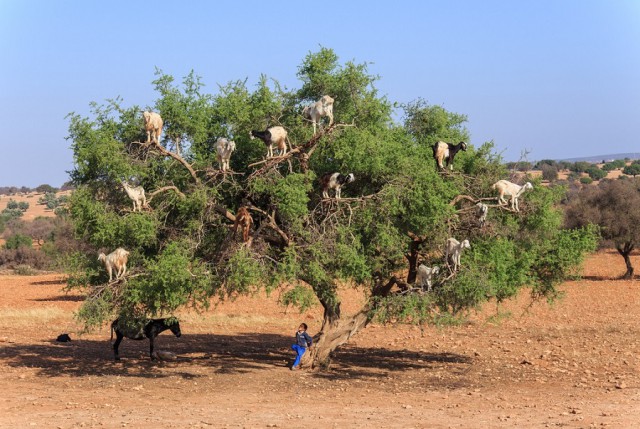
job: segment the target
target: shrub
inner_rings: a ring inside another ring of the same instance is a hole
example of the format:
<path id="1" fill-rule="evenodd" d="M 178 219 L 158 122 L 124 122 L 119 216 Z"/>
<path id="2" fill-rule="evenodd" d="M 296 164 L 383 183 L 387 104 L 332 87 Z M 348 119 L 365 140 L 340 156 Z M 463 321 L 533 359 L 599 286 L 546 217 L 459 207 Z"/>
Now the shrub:
<path id="1" fill-rule="evenodd" d="M 581 177 L 580 179 L 580 183 L 587 185 L 591 184 L 593 181 L 594 180 L 590 177 Z"/>
<path id="2" fill-rule="evenodd" d="M 32 247 L 32 240 L 29 236 L 19 233 L 17 233 L 7 238 L 5 245 L 5 249 L 17 249 L 21 247 Z"/>
<path id="3" fill-rule="evenodd" d="M 35 192 L 36 191 L 40 193 L 54 193 L 58 190 L 57 189 L 47 184 L 42 184 L 35 188 Z"/>
<path id="4" fill-rule="evenodd" d="M 19 264 L 21 265 L 17 265 L 14 269 L 15 274 L 20 275 L 29 276 L 36 275 L 37 271 L 33 269 L 30 265 L 26 264 Z"/>
<path id="5" fill-rule="evenodd" d="M 543 179 L 551 182 L 554 181 L 558 179 L 558 171 L 557 167 L 551 165 L 545 164 L 544 163 L 541 167 L 542 173 L 542 177 Z"/>
<path id="6" fill-rule="evenodd" d="M 640 175 L 640 164 L 632 164 L 627 166 L 623 169 L 623 173 L 627 175 L 634 176 Z"/>
<path id="7" fill-rule="evenodd" d="M 20 265 L 28 265 L 36 269 L 48 269 L 51 265 L 51 260 L 42 252 L 32 248 L 25 247 L 21 247 L 17 249 L 0 249 L 0 267 L 9 268 L 14 268 Z"/>
<path id="8" fill-rule="evenodd" d="M 600 180 L 606 177 L 607 176 L 607 172 L 602 170 L 593 164 L 592 166 L 587 169 L 587 173 L 591 179 L 596 180 Z"/>

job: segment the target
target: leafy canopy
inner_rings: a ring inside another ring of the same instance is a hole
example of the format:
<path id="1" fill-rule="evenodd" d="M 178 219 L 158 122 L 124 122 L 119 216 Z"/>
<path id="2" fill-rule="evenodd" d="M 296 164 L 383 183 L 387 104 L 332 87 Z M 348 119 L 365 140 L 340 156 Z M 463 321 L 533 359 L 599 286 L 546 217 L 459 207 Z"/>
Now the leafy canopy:
<path id="1" fill-rule="evenodd" d="M 90 245 L 93 252 L 76 255 L 69 284 L 98 286 L 79 314 L 89 328 L 115 315 L 131 318 L 168 314 L 185 305 L 206 308 L 212 296 L 223 298 L 254 292 L 259 288 L 288 287 L 282 303 L 306 308 L 318 299 L 328 313 L 339 315 L 338 281 L 353 281 L 373 294 L 389 277 L 404 278 L 410 252 L 429 265 L 444 264 L 441 251 L 447 238 L 470 239 L 472 248 L 463 255 L 462 272 L 445 280 L 440 278 L 435 293 L 376 296 L 371 309 L 383 319 L 435 323 L 474 307 L 488 299 L 506 300 L 527 284 L 538 296 L 555 297 L 557 285 L 593 246 L 593 230 L 564 231 L 558 204 L 565 190 L 538 186 L 524 196 L 519 215 L 492 206 L 487 227 L 480 229 L 473 215 L 473 201 L 495 196 L 490 184 L 508 176 L 490 141 L 457 154 L 454 173 L 437 173 L 431 147 L 438 140 L 470 142 L 465 117 L 419 100 L 403 106 L 403 122 L 393 121 L 394 106 L 374 87 L 379 77 L 369 73 L 367 63 L 341 62 L 333 50 L 324 48 L 304 58 L 297 72 L 301 87 L 293 91 L 262 75 L 254 88 L 239 80 L 221 85 L 215 93 L 206 94 L 203 83 L 192 71 L 180 84 L 158 69 L 153 83 L 159 96 L 151 110 L 158 111 L 166 122 L 160 148 L 145 142 L 140 106 L 125 107 L 120 99 L 108 100 L 105 105 L 93 104 L 91 117 L 69 114 L 69 132 L 75 163 L 71 174 L 76 190 L 68 203 L 76 234 Z M 264 143 L 249 138 L 249 132 L 277 125 L 287 128 L 294 152 L 288 159 L 265 161 Z M 310 124 L 301 115 L 302 107 L 326 94 L 333 96 L 336 125 L 313 136 Z M 129 277 L 116 285 L 106 285 L 107 276 L 94 256 L 100 251 L 110 251 L 120 246 L 129 250 Z M 332 172 L 353 173 L 357 180 L 343 187 L 343 201 L 322 201 L 318 184 L 320 176 Z M 233 212 L 249 204 L 254 220 L 251 244 L 243 244 L 231 231 Z M 234 174 L 219 173 L 213 145 L 220 136 L 237 142 L 230 164 Z M 131 205 L 121 185 L 123 179 L 145 188 L 150 209 L 131 213 Z"/>

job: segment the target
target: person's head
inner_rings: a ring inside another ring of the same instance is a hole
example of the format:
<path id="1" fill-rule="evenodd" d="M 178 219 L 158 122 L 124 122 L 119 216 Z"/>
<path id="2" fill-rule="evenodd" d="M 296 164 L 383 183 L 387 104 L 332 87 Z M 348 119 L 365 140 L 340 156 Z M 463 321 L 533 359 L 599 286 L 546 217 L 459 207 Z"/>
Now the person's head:
<path id="1" fill-rule="evenodd" d="M 300 331 L 306 331 L 307 329 L 307 324 L 303 323 L 301 323 L 298 329 Z"/>

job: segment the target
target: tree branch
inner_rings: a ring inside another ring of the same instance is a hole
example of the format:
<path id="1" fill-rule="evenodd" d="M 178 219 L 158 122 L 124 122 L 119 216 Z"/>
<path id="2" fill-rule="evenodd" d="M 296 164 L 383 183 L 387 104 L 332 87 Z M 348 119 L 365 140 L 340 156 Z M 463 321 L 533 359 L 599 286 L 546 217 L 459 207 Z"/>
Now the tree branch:
<path id="1" fill-rule="evenodd" d="M 152 146 L 156 148 L 160 153 L 162 155 L 171 157 L 183 165 L 189 172 L 196 183 L 200 185 L 200 180 L 197 176 L 195 171 L 191 165 L 183 158 L 179 155 L 175 153 L 168 151 L 157 142 L 152 140 L 151 142 L 131 142 L 146 146 Z"/>
<path id="2" fill-rule="evenodd" d="M 147 204 L 149 204 L 155 195 L 160 194 L 158 193 L 165 192 L 171 190 L 172 190 L 177 193 L 180 197 L 180 198 L 185 199 L 186 197 L 176 186 L 170 185 L 172 186 L 165 186 L 161 188 L 160 188 L 153 192 L 148 194 L 149 195 L 149 199 L 147 200 Z"/>

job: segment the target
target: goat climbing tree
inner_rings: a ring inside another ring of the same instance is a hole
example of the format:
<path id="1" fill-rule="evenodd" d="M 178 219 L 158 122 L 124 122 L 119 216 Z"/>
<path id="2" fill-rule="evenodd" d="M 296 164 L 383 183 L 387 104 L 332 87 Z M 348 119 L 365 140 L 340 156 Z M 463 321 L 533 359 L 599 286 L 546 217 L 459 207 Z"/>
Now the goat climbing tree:
<path id="1" fill-rule="evenodd" d="M 91 118 L 71 113 L 69 131 L 75 163 L 71 176 L 77 188 L 71 199 L 70 212 L 76 231 L 87 243 L 87 253 L 77 255 L 70 265 L 69 285 L 92 289 L 78 316 L 91 328 L 115 316 L 134 319 L 170 314 L 182 306 L 207 307 L 212 297 L 245 294 L 260 288 L 282 288 L 283 302 L 304 308 L 318 301 L 325 310 L 315 348 L 306 358 L 315 366 L 329 364 L 331 353 L 375 318 L 425 325 L 464 316 L 465 311 L 489 299 L 504 300 L 516 294 L 521 287 L 530 286 L 534 297 L 555 297 L 557 284 L 580 263 L 583 253 L 593 247 L 596 237 L 591 229 L 563 230 L 558 204 L 564 189 L 538 187 L 526 195 L 517 214 L 493 206 L 486 225 L 480 229 L 473 216 L 473 202 L 494 198 L 490 184 L 509 175 L 488 141 L 458 154 L 454 172 L 437 172 L 430 147 L 436 140 L 469 141 L 465 117 L 419 100 L 402 107 L 404 122 L 393 121 L 394 104 L 375 90 L 376 77 L 370 74 L 366 64 L 342 63 L 330 48 L 307 54 L 298 70 L 301 88 L 289 91 L 262 75 L 252 90 L 244 80 L 223 84 L 215 94 L 206 94 L 199 78 L 192 72 L 177 86 L 173 78 L 157 70 L 154 84 L 159 96 L 151 110 L 159 111 L 166 125 L 162 142 L 146 142 L 139 106 L 123 107 L 121 98 L 94 105 Z M 433 293 L 422 293 L 411 285 L 418 262 L 444 266 L 442 249 L 447 238 L 469 239 L 472 247 L 462 256 L 462 268 L 455 274 L 436 279 Z M 95 258 L 96 252 L 124 246 L 129 252 L 129 277 L 110 287 Z M 265 144 L 249 138 L 250 129 L 262 130 L 278 124 L 288 130 L 291 149 L 286 155 L 265 160 Z M 335 123 L 313 134 L 312 125 L 301 116 L 302 107 L 327 94 L 334 98 Z M 354 173 L 356 180 L 344 187 L 341 200 L 322 200 L 317 180 L 326 172 Z M 367 302 L 357 314 L 343 315 L 339 295 L 339 284 L 364 286 Z M 248 244 L 232 237 L 232 226 L 238 208 L 248 206 L 255 222 Z M 123 179 L 144 188 L 150 196 L 146 210 L 131 213 L 129 200 L 119 184 Z M 233 139 L 237 144 L 227 173 L 219 171 L 214 146 L 219 136 Z"/>

